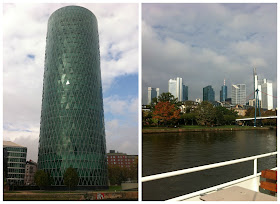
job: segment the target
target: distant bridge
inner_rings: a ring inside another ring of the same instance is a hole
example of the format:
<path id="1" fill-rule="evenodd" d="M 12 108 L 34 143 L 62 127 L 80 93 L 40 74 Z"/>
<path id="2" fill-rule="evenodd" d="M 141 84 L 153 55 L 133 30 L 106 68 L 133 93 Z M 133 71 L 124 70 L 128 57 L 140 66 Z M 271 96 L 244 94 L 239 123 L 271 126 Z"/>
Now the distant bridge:
<path id="1" fill-rule="evenodd" d="M 276 116 L 268 116 L 266 117 L 256 117 L 257 121 L 259 119 L 275 119 L 278 117 Z M 255 120 L 255 117 L 251 118 L 248 118 L 236 119 L 236 122 L 239 121 L 251 120 Z"/>

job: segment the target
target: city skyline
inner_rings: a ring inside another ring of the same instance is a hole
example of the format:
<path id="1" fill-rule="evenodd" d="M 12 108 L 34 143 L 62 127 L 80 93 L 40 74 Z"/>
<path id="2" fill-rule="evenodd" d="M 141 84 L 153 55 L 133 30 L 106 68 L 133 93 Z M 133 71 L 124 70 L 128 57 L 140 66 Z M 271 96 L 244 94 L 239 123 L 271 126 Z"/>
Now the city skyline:
<path id="1" fill-rule="evenodd" d="M 260 92 L 262 86 L 265 86 L 265 88 L 267 91 L 266 100 L 270 101 L 271 104 L 273 101 L 273 99 L 271 99 L 276 97 L 270 97 L 272 96 L 273 84 L 267 81 L 270 81 L 265 78 L 264 79 L 258 80 L 256 84 L 261 83 L 261 85 L 258 85 L 259 92 L 258 95 L 260 102 L 264 97 L 264 93 L 262 96 L 261 90 Z M 214 88 L 213 90 L 214 91 L 214 95 L 216 99 L 215 101 L 225 102 L 226 99 L 231 99 L 232 97 L 232 87 L 237 85 L 233 84 L 230 85 L 231 89 L 229 92 L 231 93 L 229 98 L 228 92 L 227 85 L 224 78 L 224 80 L 223 84 L 220 88 L 219 94 L 220 95 L 216 96 Z M 251 97 L 255 97 L 255 94 L 251 93 L 248 97 L 248 95 L 245 96 L 246 100 L 247 98 L 246 103 L 249 103 L 249 99 L 254 99 Z M 184 100 L 182 101 L 188 101 L 186 100 L 194 101 L 197 99 L 201 99 L 202 102 L 203 100 L 203 93 L 202 96 L 198 98 L 194 99 L 190 99 Z M 187 86 L 183 84 L 183 90 L 186 89 L 186 96 L 188 96 L 188 86 Z M 265 107 L 263 107 L 263 108 L 271 110 L 274 105 L 273 103 L 273 106 L 269 105 L 269 108 Z M 210 86 L 213 88 L 212 86 L 212 84 L 202 88 L 202 90 L 207 87 Z M 167 90 L 168 91 L 163 91 L 160 93 L 167 92 L 171 93 Z M 148 90 L 148 98 L 149 96 L 149 89 Z M 148 104 L 142 104 L 145 105 L 150 105 Z M 218 96 L 219 97 L 218 100 L 217 99 Z M 158 90 L 160 89 L 158 88 L 157 88 Z M 223 98 L 223 100 L 220 99 Z M 246 88 L 246 83 L 245 86 Z M 148 88 L 152 88 L 150 87 L 149 87 Z"/>
<path id="2" fill-rule="evenodd" d="M 38 144 L 40 125 L 40 119 L 43 84 L 43 76 L 47 25 L 47 21 L 51 13 L 59 8 L 70 5 L 76 5 L 84 7 L 92 11 L 99 20 L 98 22 L 100 42 L 100 51 L 105 123 L 107 150 L 114 149 L 131 154 L 138 154 L 138 37 L 138 4 L 3 4 L 3 73 L 3 130 L 4 140 L 8 140 L 27 147 L 27 160 L 31 159 L 37 162 L 38 150 Z"/>
<path id="3" fill-rule="evenodd" d="M 276 61 L 277 63 L 276 50 L 276 4 L 243 4 L 143 4 L 142 9 L 142 45 L 143 52 L 142 73 L 142 96 L 145 96 L 144 91 L 146 86 L 159 87 L 162 93 L 167 91 L 168 87 L 164 82 L 170 78 L 181 77 L 184 79 L 184 83 L 189 87 L 189 100 L 194 100 L 197 98 L 202 98 L 202 88 L 210 84 L 218 94 L 225 78 L 229 87 L 233 84 L 246 84 L 246 92 L 249 96 L 253 90 L 253 85 L 252 68 L 256 66 L 260 78 L 267 78 L 273 83 L 273 87 L 277 86 Z M 276 88 L 273 91 L 273 96 L 278 97 Z M 219 101 L 220 95 L 216 94 L 215 100 Z M 276 106 L 276 98 L 274 98 L 274 109 Z"/>

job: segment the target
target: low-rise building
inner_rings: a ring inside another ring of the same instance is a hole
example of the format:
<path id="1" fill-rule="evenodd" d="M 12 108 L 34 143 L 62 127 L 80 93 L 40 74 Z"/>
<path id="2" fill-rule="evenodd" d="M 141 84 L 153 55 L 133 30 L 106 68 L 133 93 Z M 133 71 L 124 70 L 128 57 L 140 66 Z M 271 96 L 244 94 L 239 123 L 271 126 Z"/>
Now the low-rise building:
<path id="1" fill-rule="evenodd" d="M 247 111 L 246 107 L 242 105 L 237 105 L 232 108 L 232 109 L 236 111 L 239 116 L 245 116 Z"/>
<path id="2" fill-rule="evenodd" d="M 26 160 L 25 170 L 24 185 L 35 185 L 34 178 L 35 174 L 37 170 L 37 163 L 31 160 L 27 161 Z"/>
<path id="3" fill-rule="evenodd" d="M 27 147 L 22 146 L 17 144 L 10 141 L 3 141 L 3 148 L 4 148 L 6 152 L 7 166 L 7 184 L 10 185 L 14 185 L 23 186 L 24 184 L 25 168 L 27 151 Z"/>
<path id="4" fill-rule="evenodd" d="M 116 152 L 114 151 L 116 150 L 110 150 L 109 154 L 108 152 L 107 155 L 107 160 L 108 166 L 116 166 L 130 168 L 138 161 L 138 155 L 128 155 L 124 153 Z"/>

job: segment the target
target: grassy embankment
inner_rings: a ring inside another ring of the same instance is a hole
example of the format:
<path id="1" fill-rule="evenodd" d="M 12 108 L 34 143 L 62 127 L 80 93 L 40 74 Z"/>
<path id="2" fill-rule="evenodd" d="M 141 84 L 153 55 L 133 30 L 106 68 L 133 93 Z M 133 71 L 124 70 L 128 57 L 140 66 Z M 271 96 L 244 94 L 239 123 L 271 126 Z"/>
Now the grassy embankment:
<path id="1" fill-rule="evenodd" d="M 173 132 L 190 132 L 195 131 L 193 132 L 206 131 L 229 131 L 248 130 L 261 130 L 274 129 L 277 127 L 262 127 L 244 126 L 231 125 L 221 126 L 210 127 L 204 126 L 193 125 L 190 125 L 186 126 L 181 126 L 177 128 L 165 127 L 145 127 L 142 129 L 142 133 L 145 134 L 154 133 Z"/>
<path id="2" fill-rule="evenodd" d="M 109 193 L 112 192 L 118 192 L 122 191 L 121 186 L 110 186 L 109 189 L 105 190 L 97 191 L 50 191 L 40 190 L 36 191 L 32 190 L 30 191 L 12 191 L 4 192 L 4 200 L 65 200 L 80 200 L 85 197 L 86 194 L 90 195 L 91 194 L 95 192 Z"/>

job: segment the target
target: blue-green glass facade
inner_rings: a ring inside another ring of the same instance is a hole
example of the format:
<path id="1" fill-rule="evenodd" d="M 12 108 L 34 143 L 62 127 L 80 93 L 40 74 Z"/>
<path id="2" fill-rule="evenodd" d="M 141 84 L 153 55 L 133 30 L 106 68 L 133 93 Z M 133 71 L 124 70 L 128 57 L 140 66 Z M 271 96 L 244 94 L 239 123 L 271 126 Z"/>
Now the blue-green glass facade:
<path id="1" fill-rule="evenodd" d="M 215 100 L 215 94 L 214 90 L 211 85 L 209 85 L 203 88 L 203 101 L 205 101 L 214 102 Z"/>
<path id="2" fill-rule="evenodd" d="M 68 167 L 75 167 L 80 177 L 78 187 L 84 186 L 106 187 L 108 179 L 107 174 L 106 146 L 105 135 L 103 103 L 100 64 L 99 39 L 97 20 L 93 13 L 83 7 L 73 6 L 69 6 L 56 10 L 49 19 L 46 44 L 44 74 L 42 105 L 38 160 L 38 168 L 46 171 L 50 173 L 54 181 L 54 186 L 63 186 L 63 174 Z"/>
<path id="3" fill-rule="evenodd" d="M 227 87 L 228 86 L 224 85 L 221 87 L 220 94 L 220 100 L 221 102 L 225 102 L 225 101 L 227 98 Z"/>

